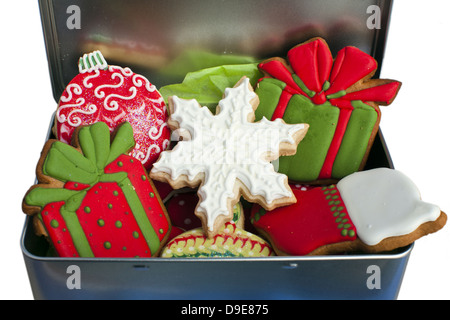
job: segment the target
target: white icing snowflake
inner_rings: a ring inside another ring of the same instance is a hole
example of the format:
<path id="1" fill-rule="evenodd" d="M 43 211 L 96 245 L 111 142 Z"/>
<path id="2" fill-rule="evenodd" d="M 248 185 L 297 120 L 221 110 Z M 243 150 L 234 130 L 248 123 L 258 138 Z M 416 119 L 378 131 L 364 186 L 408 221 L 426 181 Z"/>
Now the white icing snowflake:
<path id="1" fill-rule="evenodd" d="M 239 199 L 238 180 L 252 196 L 264 199 L 262 205 L 269 207 L 276 200 L 294 197 L 287 183 L 287 176 L 276 172 L 269 161 L 276 159 L 280 156 L 280 144 L 291 154 L 295 153 L 298 144 L 309 126 L 304 124 L 289 125 L 280 119 L 269 121 L 265 118 L 258 122 L 254 123 L 254 105 L 258 103 L 258 99 L 251 86 L 248 78 L 243 78 L 235 87 L 226 89 L 224 98 L 219 103 L 217 114 L 213 115 L 207 107 L 201 107 L 196 100 L 183 100 L 176 97 L 172 97 L 171 123 L 178 123 L 179 132 L 189 132 L 183 135 L 183 141 L 179 141 L 173 150 L 162 152 L 159 160 L 155 164 L 150 174 L 157 179 L 159 173 L 167 173 L 172 183 L 183 176 L 190 182 L 198 181 L 199 175 L 204 174 L 203 181 L 198 190 L 200 200 L 196 212 L 206 215 L 208 231 L 212 232 L 217 217 L 223 215 L 232 218 L 232 208 L 229 204 L 230 199 Z"/>

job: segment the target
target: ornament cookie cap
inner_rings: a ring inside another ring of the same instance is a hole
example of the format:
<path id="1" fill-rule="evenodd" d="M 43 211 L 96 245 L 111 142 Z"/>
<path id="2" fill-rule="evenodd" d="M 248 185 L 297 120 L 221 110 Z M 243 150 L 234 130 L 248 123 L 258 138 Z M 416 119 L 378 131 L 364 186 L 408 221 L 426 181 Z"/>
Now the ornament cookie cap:
<path id="1" fill-rule="evenodd" d="M 92 71 L 97 70 L 105 70 L 108 68 L 108 64 L 101 52 L 97 50 L 93 52 L 84 54 L 79 60 L 78 65 L 80 74 L 81 73 L 92 72 Z"/>
<path id="2" fill-rule="evenodd" d="M 220 103 L 214 116 L 207 107 L 201 107 L 196 100 L 183 100 L 173 96 L 168 103 L 171 114 L 168 123 L 172 130 L 183 129 L 190 133 L 170 151 L 163 152 L 151 171 L 150 175 L 154 179 L 168 182 L 176 189 L 186 186 L 198 188 L 199 202 L 196 209 L 196 214 L 202 220 L 203 228 L 211 238 L 223 224 L 232 219 L 232 208 L 242 194 L 248 201 L 259 203 L 268 210 L 284 205 L 295 203 L 296 200 L 288 184 L 287 176 L 276 172 L 269 161 L 276 159 L 281 155 L 295 154 L 298 143 L 304 138 L 309 126 L 305 124 L 288 125 L 282 120 L 269 121 L 265 118 L 255 123 L 255 112 L 259 101 L 250 84 L 248 78 L 244 77 L 233 87 L 226 89 L 224 97 Z"/>
<path id="3" fill-rule="evenodd" d="M 79 72 L 66 87 L 60 98 L 56 112 L 55 134 L 60 141 L 70 145 L 75 128 L 85 125 L 91 125 L 97 122 L 103 122 L 107 124 L 111 132 L 122 123 L 129 122 L 133 128 L 134 138 L 137 145 L 130 151 L 130 155 L 142 162 L 145 168 L 149 170 L 158 157 L 160 152 L 168 148 L 170 143 L 170 131 L 166 123 L 168 116 L 165 101 L 156 88 L 148 79 L 141 75 L 135 73 L 128 67 L 109 65 L 100 51 L 95 51 L 83 55 L 79 60 L 78 64 Z"/>

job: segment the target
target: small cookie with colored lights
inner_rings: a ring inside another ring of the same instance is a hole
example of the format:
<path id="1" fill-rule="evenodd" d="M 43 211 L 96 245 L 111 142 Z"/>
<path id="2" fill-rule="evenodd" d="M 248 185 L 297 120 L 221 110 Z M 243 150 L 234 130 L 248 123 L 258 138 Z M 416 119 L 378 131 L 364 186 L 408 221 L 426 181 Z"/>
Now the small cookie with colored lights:
<path id="1" fill-rule="evenodd" d="M 161 258 L 185 258 L 230 257 L 265 257 L 275 255 L 273 250 L 267 242 L 258 236 L 248 232 L 239 228 L 232 222 L 227 222 L 221 230 L 212 238 L 208 238 L 200 227 L 186 232 L 171 240 L 162 251 Z"/>
<path id="2" fill-rule="evenodd" d="M 60 257 L 156 257 L 167 241 L 171 226 L 166 210 L 152 182 L 149 178 L 141 162 L 128 154 L 135 144 L 132 126 L 126 121 L 115 130 L 112 141 L 109 128 L 104 122 L 98 122 L 92 125 L 79 128 L 74 133 L 75 137 L 73 147 L 58 140 L 49 140 L 45 145 L 37 167 L 38 184 L 30 188 L 23 199 L 23 210 L 27 215 L 33 215 L 37 233 L 47 237 Z"/>
<path id="3" fill-rule="evenodd" d="M 257 230 L 267 238 L 278 255 L 292 255 L 296 256 L 338 254 L 356 252 L 376 253 L 389 251 L 406 246 L 426 235 L 438 231 L 446 224 L 447 216 L 435 205 L 422 201 L 419 192 L 410 179 L 400 172 L 392 169 L 380 168 L 351 174 L 334 185 L 322 187 L 292 188 L 299 202 L 287 207 L 279 208 L 269 212 L 257 206 L 252 207 L 251 220 Z"/>

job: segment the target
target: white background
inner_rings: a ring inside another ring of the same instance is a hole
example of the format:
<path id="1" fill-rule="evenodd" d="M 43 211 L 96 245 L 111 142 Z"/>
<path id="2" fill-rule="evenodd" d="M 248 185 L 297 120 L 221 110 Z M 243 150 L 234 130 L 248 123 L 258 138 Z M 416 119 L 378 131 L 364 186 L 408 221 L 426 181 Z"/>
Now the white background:
<path id="1" fill-rule="evenodd" d="M 383 109 L 381 126 L 396 168 L 409 176 L 420 189 L 424 200 L 439 205 L 443 211 L 450 212 L 450 183 L 449 179 L 450 121 L 450 45 L 450 0 L 413 1 L 409 0 L 395 0 L 391 27 L 381 77 L 403 81 L 403 86 L 394 104 Z M 1 212 L 0 253 L 0 299 L 33 299 L 20 247 L 20 238 L 24 220 L 21 210 L 22 196 L 34 182 L 35 167 L 46 136 L 50 118 L 56 107 L 52 94 L 37 1 L 24 0 L 0 1 L 1 66 L 0 103 L 0 139 L 2 156 L 0 161 Z M 401 299 L 450 299 L 450 225 L 437 233 L 423 238 L 416 242 L 408 265 L 399 297 Z"/>

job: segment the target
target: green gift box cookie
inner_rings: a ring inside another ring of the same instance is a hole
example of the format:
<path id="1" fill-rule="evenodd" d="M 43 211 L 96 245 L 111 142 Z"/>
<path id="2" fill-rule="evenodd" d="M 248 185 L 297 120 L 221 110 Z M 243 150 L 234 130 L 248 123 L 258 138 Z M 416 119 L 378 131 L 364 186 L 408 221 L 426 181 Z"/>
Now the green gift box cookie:
<path id="1" fill-rule="evenodd" d="M 281 117 L 288 123 L 308 123 L 311 127 L 294 156 L 281 157 L 279 161 L 279 171 L 288 175 L 290 180 L 310 183 L 328 180 L 336 180 L 363 169 L 374 139 L 378 131 L 381 113 L 378 105 L 391 105 L 402 84 L 395 80 L 371 79 L 377 69 L 377 62 L 369 55 L 354 47 L 346 47 L 340 50 L 334 60 L 326 41 L 320 38 L 314 38 L 288 51 L 287 60 L 280 58 L 272 58 L 259 64 L 259 69 L 266 75 L 258 83 L 256 90 L 261 103 L 256 111 L 256 122 L 266 116 L 270 121 Z"/>

